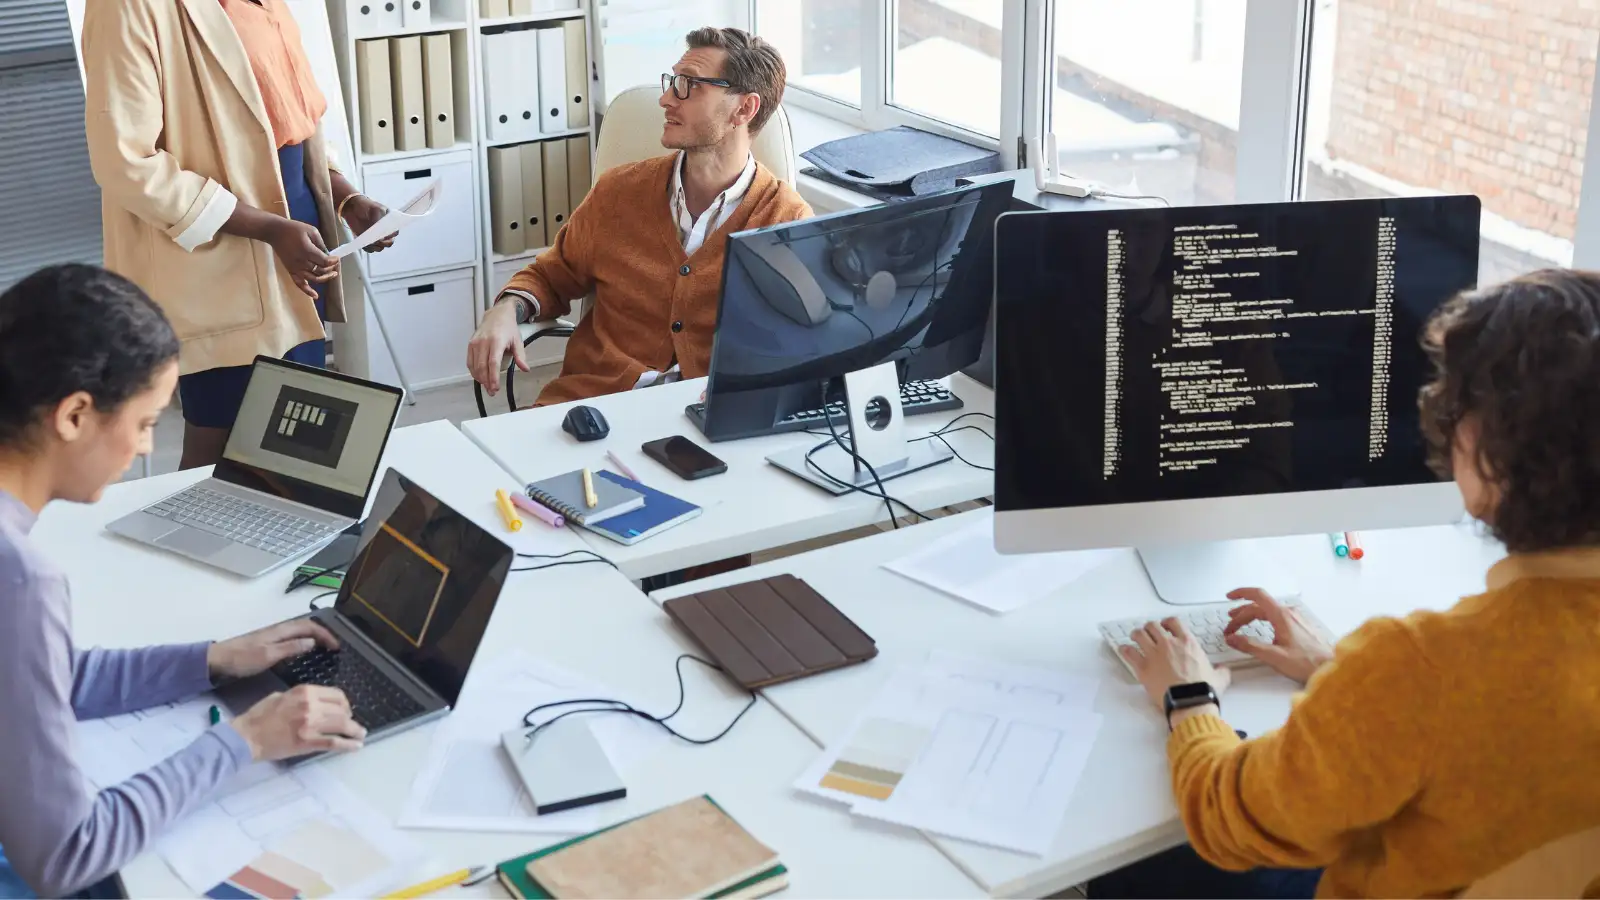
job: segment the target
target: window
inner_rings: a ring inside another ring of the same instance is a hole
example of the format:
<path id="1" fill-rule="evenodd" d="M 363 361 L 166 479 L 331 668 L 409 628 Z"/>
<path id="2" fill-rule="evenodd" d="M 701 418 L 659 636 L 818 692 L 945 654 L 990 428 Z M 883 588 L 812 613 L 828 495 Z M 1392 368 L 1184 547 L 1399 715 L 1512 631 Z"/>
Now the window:
<path id="1" fill-rule="evenodd" d="M 1060 171 L 1101 184 L 1116 192 L 1160 195 L 1176 205 L 1233 201 L 1244 55 L 1245 0 L 1054 0 L 1051 30 L 1054 65 L 1046 73 L 1049 128 L 1056 136 Z"/>
<path id="2" fill-rule="evenodd" d="M 981 135 L 998 138 L 1001 132 L 1002 55 L 1001 46 L 1003 0 L 893 0 L 895 47 L 890 59 L 889 102 L 907 111 L 924 115 Z"/>
<path id="3" fill-rule="evenodd" d="M 1600 26 L 1600 10 L 1586 4 L 1487 0 L 1468 4 L 1426 0 L 1403 4 L 1380 0 L 1315 0 L 1302 193 L 1305 199 L 1389 196 L 1439 192 L 1477 194 L 1483 201 L 1480 283 L 1492 283 L 1536 268 L 1571 265 Z"/>
<path id="4" fill-rule="evenodd" d="M 758 33 L 772 43 L 784 57 L 790 85 L 858 108 L 862 106 L 862 76 L 864 65 L 861 0 L 755 0 L 755 20 Z"/>

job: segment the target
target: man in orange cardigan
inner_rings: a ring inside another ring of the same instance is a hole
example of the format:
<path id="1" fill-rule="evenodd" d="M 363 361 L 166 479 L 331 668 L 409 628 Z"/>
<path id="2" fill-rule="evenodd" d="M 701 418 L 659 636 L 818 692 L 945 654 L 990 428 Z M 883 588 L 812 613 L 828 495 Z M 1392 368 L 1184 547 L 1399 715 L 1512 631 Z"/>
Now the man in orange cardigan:
<path id="1" fill-rule="evenodd" d="M 678 152 L 605 171 L 548 248 L 511 280 L 468 344 L 468 368 L 491 395 L 500 389 L 499 363 L 508 351 L 520 369 L 528 370 L 517 324 L 566 315 L 574 300 L 594 292 L 594 306 L 569 340 L 561 374 L 540 393 L 538 405 L 554 404 L 708 374 L 727 234 L 808 217 L 812 211 L 793 189 L 752 158 L 751 142 L 776 109 L 785 89 L 786 71 L 781 56 L 768 42 L 737 29 L 707 27 L 687 35 L 688 50 L 663 80 L 662 107 L 667 111 L 662 145 Z"/>

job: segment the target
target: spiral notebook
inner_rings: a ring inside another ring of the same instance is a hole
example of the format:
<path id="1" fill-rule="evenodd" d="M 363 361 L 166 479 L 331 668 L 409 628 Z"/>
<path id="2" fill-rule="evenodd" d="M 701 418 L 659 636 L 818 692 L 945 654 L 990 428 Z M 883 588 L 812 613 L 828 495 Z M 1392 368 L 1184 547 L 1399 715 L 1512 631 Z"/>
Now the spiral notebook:
<path id="1" fill-rule="evenodd" d="M 529 484 L 526 488 L 527 496 L 532 500 L 556 512 L 576 524 L 587 527 L 642 507 L 646 501 L 641 493 L 601 477 L 598 472 L 591 471 L 593 486 L 598 502 L 593 508 L 587 506 L 581 469 Z"/>

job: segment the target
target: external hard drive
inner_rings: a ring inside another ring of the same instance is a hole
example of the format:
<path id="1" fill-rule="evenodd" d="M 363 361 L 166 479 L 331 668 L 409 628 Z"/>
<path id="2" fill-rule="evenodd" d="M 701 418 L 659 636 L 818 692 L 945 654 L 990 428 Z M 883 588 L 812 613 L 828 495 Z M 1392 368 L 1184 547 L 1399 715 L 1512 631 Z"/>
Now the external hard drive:
<path id="1" fill-rule="evenodd" d="M 553 723 L 541 729 L 529 739 L 530 728 L 519 728 L 502 734 L 502 747 L 532 799 L 536 814 L 544 815 L 624 798 L 627 790 L 588 725 L 581 717 L 574 716 Z"/>

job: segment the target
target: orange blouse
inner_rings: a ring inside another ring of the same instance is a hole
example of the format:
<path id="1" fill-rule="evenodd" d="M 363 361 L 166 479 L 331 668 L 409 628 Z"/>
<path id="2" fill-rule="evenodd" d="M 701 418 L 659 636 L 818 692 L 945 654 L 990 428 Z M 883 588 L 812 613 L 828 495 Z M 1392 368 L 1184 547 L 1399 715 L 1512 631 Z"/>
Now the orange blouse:
<path id="1" fill-rule="evenodd" d="M 299 28 L 283 0 L 220 0 L 221 6 L 230 18 L 250 60 L 277 144 L 279 148 L 302 143 L 315 135 L 320 120 L 327 109 L 327 102 L 315 81 L 303 47 Z"/>

